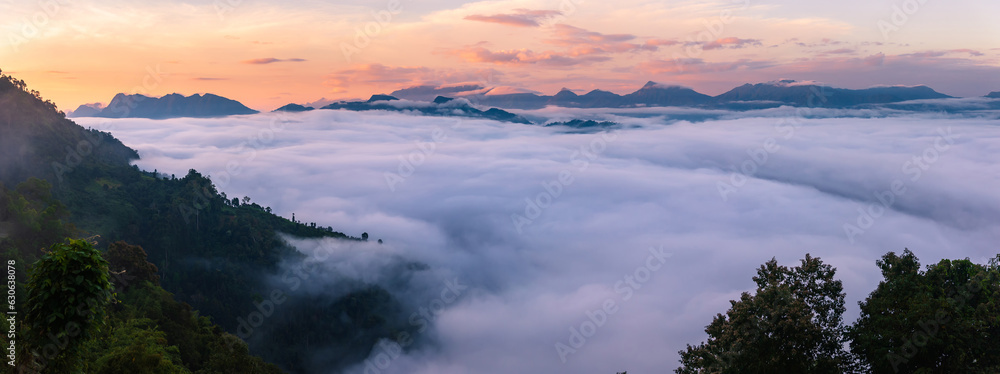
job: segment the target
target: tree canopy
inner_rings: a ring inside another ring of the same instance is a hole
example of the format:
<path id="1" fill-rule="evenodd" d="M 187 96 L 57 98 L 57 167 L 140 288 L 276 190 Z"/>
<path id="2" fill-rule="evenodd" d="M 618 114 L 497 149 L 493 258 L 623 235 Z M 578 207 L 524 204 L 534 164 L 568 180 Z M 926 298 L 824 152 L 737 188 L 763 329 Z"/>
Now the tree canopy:
<path id="1" fill-rule="evenodd" d="M 806 255 L 799 266 L 791 268 L 780 266 L 774 258 L 760 267 L 753 279 L 757 286 L 755 294 L 744 292 L 739 300 L 731 301 L 732 308 L 725 314 L 718 314 L 706 329 L 709 336 L 708 341 L 680 352 L 682 366 L 675 371 L 683 373 L 839 373 L 847 363 L 841 348 L 844 341 L 842 315 L 845 309 L 841 281 L 834 279 L 835 269 L 815 257 Z"/>

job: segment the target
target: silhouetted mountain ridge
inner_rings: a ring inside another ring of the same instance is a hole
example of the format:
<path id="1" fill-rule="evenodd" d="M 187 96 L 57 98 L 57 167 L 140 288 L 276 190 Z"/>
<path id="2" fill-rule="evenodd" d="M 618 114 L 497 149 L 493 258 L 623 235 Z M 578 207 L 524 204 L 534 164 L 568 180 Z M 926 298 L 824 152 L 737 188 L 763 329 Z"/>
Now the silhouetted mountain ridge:
<path id="1" fill-rule="evenodd" d="M 257 111 L 249 108 L 237 101 L 213 94 L 196 94 L 186 97 L 176 93 L 157 98 L 138 94 L 128 95 L 120 92 L 112 100 L 108 106 L 97 113 L 74 113 L 74 117 L 82 117 L 86 116 L 112 118 L 141 118 L 160 119 L 184 117 L 218 117 L 231 115 L 252 114 L 258 113 Z"/>
<path id="2" fill-rule="evenodd" d="M 489 119 L 507 122 L 530 124 L 531 122 L 515 114 L 496 108 L 490 108 L 484 111 L 473 107 L 469 101 L 464 99 L 458 100 L 452 98 L 441 96 L 436 97 L 432 102 L 403 101 L 391 95 L 376 94 L 366 101 L 346 101 L 336 102 L 319 109 L 342 109 L 356 111 L 378 110 L 408 112 L 418 112 L 425 115 L 442 116 L 452 116 Z"/>
<path id="3" fill-rule="evenodd" d="M 439 89 L 425 85 L 394 91 L 391 96 L 411 100 L 430 100 L 429 95 L 450 95 L 467 99 L 474 104 L 510 109 L 539 109 L 549 106 L 580 108 L 679 107 L 703 107 L 742 110 L 775 107 L 783 105 L 835 107 L 842 108 L 870 104 L 881 104 L 924 99 L 952 98 L 925 86 L 884 86 L 861 89 L 835 88 L 821 83 L 780 80 L 772 82 L 740 85 L 721 95 L 712 97 L 683 86 L 666 85 L 650 81 L 636 91 L 623 95 L 596 89 L 581 96 L 566 87 L 551 96 L 520 92 L 494 95 L 493 90 L 477 84 L 443 87 Z M 458 91 L 462 87 L 467 91 Z"/>

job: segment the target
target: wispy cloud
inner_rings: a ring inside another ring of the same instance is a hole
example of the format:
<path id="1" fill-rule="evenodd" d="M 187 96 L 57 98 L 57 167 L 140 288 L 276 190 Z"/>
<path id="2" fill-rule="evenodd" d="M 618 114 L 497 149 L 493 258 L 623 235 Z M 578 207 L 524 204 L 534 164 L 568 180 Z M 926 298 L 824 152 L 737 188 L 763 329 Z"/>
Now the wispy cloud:
<path id="1" fill-rule="evenodd" d="M 727 48 L 732 49 L 736 49 L 754 46 L 762 46 L 762 43 L 760 39 L 744 39 L 736 37 L 725 37 L 727 38 L 722 38 L 706 43 L 702 43 L 702 48 L 705 50 L 710 50 Z"/>
<path id="2" fill-rule="evenodd" d="M 464 17 L 464 19 L 474 21 L 493 23 L 511 26 L 522 27 L 537 27 L 541 26 L 540 21 L 563 14 L 556 10 L 540 10 L 516 9 L 514 13 L 486 15 L 475 14 Z"/>
<path id="3" fill-rule="evenodd" d="M 951 50 L 935 50 L 918 52 L 906 54 L 900 56 L 909 57 L 925 58 L 932 57 L 940 57 L 945 56 L 951 54 L 967 54 L 973 57 L 979 57 L 985 54 L 977 50 L 967 49 L 953 49 Z"/>
<path id="4" fill-rule="evenodd" d="M 303 62 L 308 60 L 300 58 L 280 59 L 271 57 L 269 58 L 262 58 L 246 60 L 242 61 L 242 63 L 247 64 L 268 64 L 280 62 Z"/>

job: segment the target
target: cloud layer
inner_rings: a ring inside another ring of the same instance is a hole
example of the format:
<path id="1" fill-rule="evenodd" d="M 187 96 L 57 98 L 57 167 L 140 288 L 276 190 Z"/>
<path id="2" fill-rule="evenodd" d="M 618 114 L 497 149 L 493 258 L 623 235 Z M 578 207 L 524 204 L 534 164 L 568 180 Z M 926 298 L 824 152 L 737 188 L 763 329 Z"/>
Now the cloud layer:
<path id="1" fill-rule="evenodd" d="M 752 119 L 722 112 L 724 119 L 693 123 L 675 120 L 677 113 L 645 109 L 622 116 L 593 111 L 539 110 L 523 114 L 554 119 L 582 116 L 617 120 L 627 126 L 611 133 L 577 133 L 558 128 L 375 112 L 317 111 L 283 115 L 263 114 L 215 119 L 113 120 L 116 136 L 141 153 L 140 168 L 181 175 L 191 167 L 208 174 L 230 196 L 247 196 L 278 213 L 357 235 L 365 231 L 385 245 L 341 246 L 324 264 L 339 276 L 381 284 L 392 278 L 392 257 L 428 264 L 434 276 L 413 281 L 405 298 L 412 305 L 441 310 L 422 337 L 433 343 L 384 361 L 375 350 L 370 361 L 384 373 L 665 372 L 677 367 L 677 351 L 704 339 L 703 327 L 743 291 L 751 290 L 754 268 L 773 257 L 791 265 L 808 252 L 836 266 L 848 294 L 848 322 L 858 314 L 856 305 L 881 279 L 873 261 L 886 252 L 911 248 L 925 263 L 944 258 L 971 258 L 978 261 L 995 255 L 1000 232 L 1000 198 L 995 192 L 1000 173 L 994 159 L 1000 143 L 995 121 L 934 115 L 882 118 L 797 118 L 794 108 L 754 112 Z M 455 280 L 469 288 L 451 301 L 444 300 L 447 280 Z M 315 244 L 298 242 L 303 252 L 315 251 Z M 576 350 L 559 355 L 559 343 Z M 365 363 L 350 372 L 364 372 Z"/>

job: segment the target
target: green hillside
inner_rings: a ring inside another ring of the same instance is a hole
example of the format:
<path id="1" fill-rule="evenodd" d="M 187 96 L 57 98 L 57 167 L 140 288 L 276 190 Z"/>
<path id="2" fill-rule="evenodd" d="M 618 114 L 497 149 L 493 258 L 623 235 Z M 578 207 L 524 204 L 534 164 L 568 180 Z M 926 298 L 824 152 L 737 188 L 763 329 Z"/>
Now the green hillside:
<path id="1" fill-rule="evenodd" d="M 192 372 L 218 372 L 208 366 L 219 345 L 238 346 L 224 331 L 235 333 L 244 318 L 278 290 L 266 280 L 280 276 L 279 263 L 304 257 L 280 238 L 278 232 L 305 238 L 331 237 L 346 240 L 363 240 L 326 228 L 292 221 L 271 213 L 267 207 L 230 197 L 217 190 L 210 179 L 192 169 L 185 176 L 163 176 L 129 165 L 139 155 L 107 133 L 81 127 L 70 120 L 36 92 L 28 90 L 23 82 L 0 73 L 0 202 L 0 252 L 19 263 L 18 279 L 24 283 L 28 265 L 40 259 L 46 248 L 67 238 L 92 237 L 99 250 L 119 241 L 142 247 L 157 270 L 159 284 L 144 284 L 119 295 L 121 303 L 107 318 L 110 326 L 100 331 L 106 338 L 94 351 L 140 349 L 122 344 L 140 341 L 179 349 L 177 364 Z M 347 366 L 364 359 L 378 340 L 412 328 L 405 322 L 403 306 L 377 285 L 352 285 L 354 291 L 333 300 L 290 299 L 269 319 L 267 329 L 282 341 L 280 349 L 251 345 L 250 350 L 292 373 Z M 264 370 L 272 370 L 245 355 L 225 356 Z M 310 350 L 325 346 L 338 353 L 316 360 Z M 314 320 L 326 315 L 344 315 L 348 318 Z M 293 316 L 315 316 L 307 321 Z"/>

